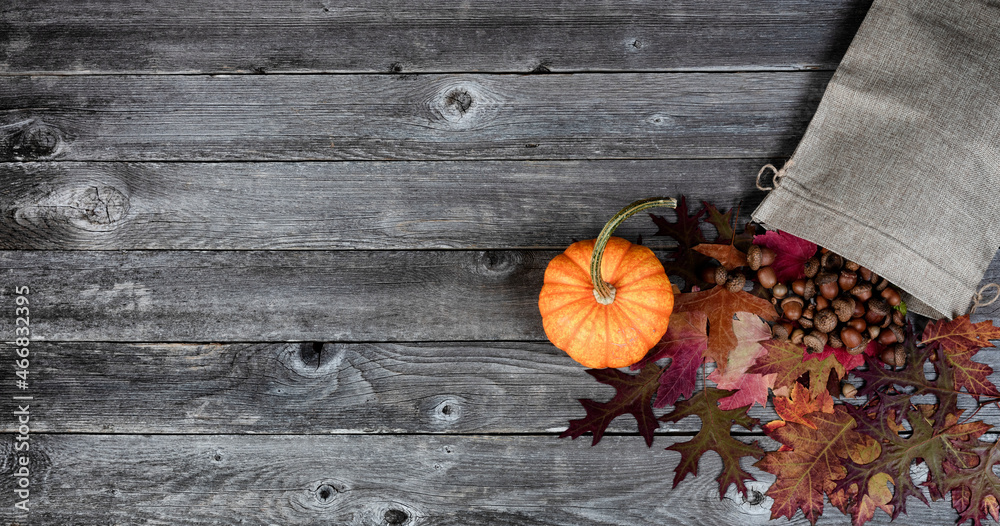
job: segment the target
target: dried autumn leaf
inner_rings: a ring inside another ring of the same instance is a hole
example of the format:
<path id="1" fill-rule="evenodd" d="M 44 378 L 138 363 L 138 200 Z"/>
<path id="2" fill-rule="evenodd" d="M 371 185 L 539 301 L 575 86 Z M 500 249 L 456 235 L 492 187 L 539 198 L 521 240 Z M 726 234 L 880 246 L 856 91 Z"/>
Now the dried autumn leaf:
<path id="1" fill-rule="evenodd" d="M 925 346 L 938 347 L 944 350 L 944 358 L 953 371 L 957 388 L 965 388 L 968 393 L 976 397 L 983 396 L 1000 397 L 1000 392 L 987 377 L 994 372 L 990 366 L 972 360 L 973 356 L 982 348 L 994 346 L 989 339 L 1000 339 L 1000 328 L 994 327 L 990 320 L 972 324 L 967 314 L 952 320 L 942 320 L 928 324 L 921 339 Z"/>
<path id="2" fill-rule="evenodd" d="M 733 395 L 723 398 L 719 402 L 721 408 L 727 410 L 757 404 L 766 406 L 768 398 L 768 389 L 773 385 L 774 375 L 764 375 L 747 373 L 747 369 L 752 366 L 757 358 L 768 351 L 759 342 L 771 339 L 772 335 L 769 325 L 756 316 L 748 313 L 737 313 L 732 325 L 738 342 L 735 348 L 730 352 L 724 374 L 721 369 L 716 369 L 708 378 L 716 383 L 719 389 L 734 391 Z"/>
<path id="3" fill-rule="evenodd" d="M 716 228 L 717 236 L 715 243 L 728 243 L 745 252 L 752 242 L 756 228 L 752 223 L 748 222 L 745 226 L 744 232 L 737 234 L 734 222 L 732 209 L 724 213 L 718 210 L 713 204 L 703 201 L 703 211 L 707 212 L 706 222 L 711 224 Z"/>
<path id="4" fill-rule="evenodd" d="M 720 489 L 720 499 L 724 496 L 729 486 L 734 483 L 738 491 L 745 496 L 748 492 L 744 481 L 756 479 L 740 467 L 740 459 L 747 456 L 761 459 L 765 452 L 755 442 L 748 444 L 734 439 L 730 433 L 732 425 L 739 425 L 750 431 L 759 422 L 746 414 L 747 407 L 728 410 L 721 410 L 717 404 L 720 399 L 731 393 L 713 388 L 707 388 L 688 400 L 679 402 L 671 412 L 659 419 L 666 422 L 676 422 L 688 416 L 698 416 L 702 422 L 700 432 L 687 442 L 676 443 L 665 449 L 676 451 L 681 454 L 681 460 L 675 469 L 674 488 L 689 474 L 697 475 L 698 462 L 702 454 L 710 450 L 715 451 L 722 458 L 723 466 L 722 472 L 717 478 Z"/>
<path id="5" fill-rule="evenodd" d="M 1000 328 L 993 326 L 992 322 L 988 320 L 972 324 L 969 315 L 963 315 L 950 321 L 944 320 L 928 323 L 921 337 L 921 341 L 925 345 L 938 344 L 947 351 L 973 351 L 994 345 L 988 340 L 1000 340 Z"/>
<path id="6" fill-rule="evenodd" d="M 778 282 L 784 282 L 805 278 L 804 265 L 806 260 L 815 255 L 818 247 L 813 243 L 784 232 L 769 231 L 764 234 L 755 236 L 753 242 L 755 244 L 765 246 L 775 251 L 775 262 L 770 266 L 774 269 Z"/>
<path id="7" fill-rule="evenodd" d="M 686 198 L 681 196 L 675 209 L 677 220 L 672 222 L 661 216 L 649 214 L 659 230 L 653 235 L 672 237 L 678 244 L 677 250 L 667 260 L 662 262 L 668 275 L 682 278 L 685 283 L 685 290 L 690 290 L 693 285 L 705 285 L 698 274 L 698 269 L 709 261 L 707 257 L 693 250 L 694 246 L 708 242 L 702 231 L 700 220 L 705 213 L 705 208 L 693 215 L 689 214 Z"/>
<path id="8" fill-rule="evenodd" d="M 856 431 L 854 419 L 840 406 L 836 406 L 832 413 L 812 413 L 805 416 L 813 426 L 792 422 L 775 429 L 768 435 L 791 449 L 769 452 L 755 466 L 777 476 L 766 495 L 774 499 L 771 509 L 771 519 L 783 516 L 791 519 L 800 508 L 813 525 L 823 512 L 824 494 L 834 492 L 838 480 L 844 478 L 846 471 L 844 463 L 849 457 L 851 451 L 867 444 L 868 440 Z"/>
<path id="9" fill-rule="evenodd" d="M 774 307 L 766 300 L 752 295 L 744 291 L 731 292 L 725 287 L 716 286 L 710 290 L 683 294 L 675 297 L 674 312 L 687 312 L 698 311 L 703 312 L 708 316 L 709 328 L 709 341 L 705 356 L 716 362 L 719 368 L 725 370 L 729 354 L 736 346 L 738 342 L 733 327 L 733 317 L 738 312 L 745 312 L 757 315 L 767 321 L 775 321 L 778 317 Z"/>
<path id="10" fill-rule="evenodd" d="M 827 390 L 821 391 L 818 396 L 812 397 L 808 389 L 796 382 L 793 386 L 789 397 L 775 396 L 773 400 L 774 408 L 780 419 L 769 422 L 762 427 L 768 435 L 772 430 L 782 426 L 789 422 L 795 422 L 815 429 L 816 427 L 805 415 L 817 412 L 832 413 L 834 409 L 834 399 Z"/>
<path id="11" fill-rule="evenodd" d="M 777 395 L 784 395 L 792 389 L 799 378 L 805 374 L 809 375 L 809 389 L 813 397 L 818 397 L 820 393 L 826 391 L 827 380 L 832 370 L 839 378 L 843 378 L 846 373 L 844 366 L 831 354 L 821 360 L 806 356 L 804 345 L 797 345 L 788 340 L 769 340 L 762 343 L 768 353 L 758 358 L 756 364 L 748 369 L 748 373 L 765 374 L 775 374 L 774 390 Z"/>
<path id="12" fill-rule="evenodd" d="M 651 403 L 659 385 L 659 377 L 663 368 L 654 363 L 648 363 L 638 375 L 632 375 L 616 369 L 587 369 L 588 373 L 600 382 L 614 387 L 616 391 L 615 396 L 610 401 L 601 403 L 588 399 L 579 400 L 587 412 L 583 419 L 570 420 L 568 429 L 561 434 L 559 438 L 570 437 L 574 439 L 588 432 L 593 433 L 592 445 L 597 445 L 612 420 L 624 414 L 630 414 L 635 417 L 640 434 L 644 437 L 648 447 L 652 445 L 654 432 L 659 425 L 653 412 Z"/>
<path id="13" fill-rule="evenodd" d="M 730 271 L 747 265 L 747 258 L 745 253 L 728 244 L 700 244 L 692 248 L 693 250 L 717 260 L 720 264 Z"/>
<path id="14" fill-rule="evenodd" d="M 707 315 L 702 312 L 680 312 L 672 314 L 667 332 L 656 347 L 640 362 L 632 366 L 633 370 L 642 369 L 646 364 L 670 357 L 669 367 L 659 378 L 660 385 L 656 393 L 654 407 L 662 407 L 675 404 L 680 397 L 689 398 L 694 391 L 697 379 L 698 369 L 703 361 L 703 354 L 708 345 L 707 326 Z"/>

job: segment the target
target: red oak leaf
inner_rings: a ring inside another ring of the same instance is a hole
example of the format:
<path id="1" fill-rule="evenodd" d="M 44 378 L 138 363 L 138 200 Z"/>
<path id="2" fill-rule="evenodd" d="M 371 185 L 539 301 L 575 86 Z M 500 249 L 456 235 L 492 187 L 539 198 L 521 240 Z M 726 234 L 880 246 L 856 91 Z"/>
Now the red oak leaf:
<path id="1" fill-rule="evenodd" d="M 729 486 L 734 483 L 738 491 L 745 496 L 747 492 L 744 480 L 756 480 L 740 466 L 740 459 L 747 456 L 761 459 L 765 452 L 754 442 L 750 444 L 738 441 L 731 436 L 730 432 L 732 425 L 738 425 L 750 430 L 759 422 L 746 414 L 747 406 L 731 410 L 721 410 L 718 405 L 718 400 L 730 394 L 729 392 L 708 387 L 690 399 L 679 402 L 672 412 L 659 419 L 668 422 L 676 422 L 688 416 L 698 416 L 702 422 L 700 432 L 687 442 L 676 443 L 666 449 L 681 453 L 681 460 L 675 469 L 674 488 L 689 474 L 697 475 L 698 462 L 703 453 L 713 449 L 723 460 L 723 470 L 717 479 L 720 489 L 720 498 L 724 497 Z"/>
<path id="2" fill-rule="evenodd" d="M 804 278 L 804 262 L 816 254 L 818 246 L 813 243 L 784 232 L 769 231 L 764 234 L 755 236 L 753 242 L 755 244 L 765 246 L 775 251 L 775 262 L 770 266 L 774 269 L 778 282 L 785 282 Z"/>
<path id="3" fill-rule="evenodd" d="M 737 313 L 732 325 L 738 342 L 735 348 L 730 352 L 724 374 L 720 369 L 716 369 L 708 378 L 716 383 L 720 389 L 735 391 L 733 395 L 720 399 L 719 404 L 722 409 L 727 410 L 757 404 L 766 406 L 768 398 L 768 389 L 772 387 L 775 375 L 750 374 L 746 372 L 759 356 L 766 354 L 766 350 L 759 342 L 771 339 L 771 328 L 757 316 L 747 313 Z"/>
<path id="4" fill-rule="evenodd" d="M 675 297 L 674 312 L 686 312 L 699 311 L 707 314 L 709 325 L 709 341 L 705 356 L 716 362 L 719 368 L 724 370 L 727 366 L 729 353 L 735 348 L 738 342 L 733 329 L 733 318 L 736 312 L 746 312 L 757 315 L 768 321 L 776 321 L 778 317 L 773 305 L 767 300 L 752 295 L 744 291 L 731 292 L 725 287 L 717 286 L 706 291 L 682 294 Z"/>
<path id="5" fill-rule="evenodd" d="M 677 312 L 672 315 L 667 332 L 656 347 L 640 362 L 632 366 L 633 370 L 642 369 L 646 364 L 665 358 L 670 358 L 669 368 L 659 378 L 660 383 L 653 406 L 657 408 L 675 404 L 680 397 L 689 398 L 694 391 L 697 378 L 697 372 L 703 361 L 703 354 L 708 345 L 707 326 L 707 315 L 702 312 Z"/>
<path id="6" fill-rule="evenodd" d="M 561 434 L 559 438 L 570 437 L 574 439 L 588 432 L 593 433 L 592 446 L 599 442 L 611 421 L 624 414 L 632 414 L 637 421 L 639 432 L 645 439 L 648 447 L 652 445 L 654 431 L 660 426 L 652 410 L 652 399 L 659 386 L 659 376 L 664 369 L 654 363 L 648 363 L 638 375 L 632 375 L 616 369 L 588 369 L 586 372 L 602 383 L 615 387 L 616 394 L 610 401 L 601 403 L 588 399 L 579 400 L 587 412 L 584 418 L 570 421 L 568 429 Z"/>

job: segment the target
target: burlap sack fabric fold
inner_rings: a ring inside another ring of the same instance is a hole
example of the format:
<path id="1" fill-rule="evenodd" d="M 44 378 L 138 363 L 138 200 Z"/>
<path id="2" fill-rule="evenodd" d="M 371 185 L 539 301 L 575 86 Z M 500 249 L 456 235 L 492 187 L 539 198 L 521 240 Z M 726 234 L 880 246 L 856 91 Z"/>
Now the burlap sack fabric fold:
<path id="1" fill-rule="evenodd" d="M 1000 244 L 1000 0 L 876 0 L 832 79 L 808 129 L 770 194 L 753 214 L 754 220 L 812 241 L 874 270 L 910 294 L 909 309 L 934 318 L 959 316 L 968 312 L 978 285 Z"/>

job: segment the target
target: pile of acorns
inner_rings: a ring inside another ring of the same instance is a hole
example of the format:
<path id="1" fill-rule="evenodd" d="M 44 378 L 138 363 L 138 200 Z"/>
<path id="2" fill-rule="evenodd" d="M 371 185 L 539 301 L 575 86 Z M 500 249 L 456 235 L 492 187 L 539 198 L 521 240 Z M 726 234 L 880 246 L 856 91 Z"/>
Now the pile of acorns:
<path id="1" fill-rule="evenodd" d="M 804 344 L 809 352 L 821 352 L 825 346 L 844 348 L 851 354 L 861 354 L 873 339 L 886 347 L 880 358 L 888 365 L 900 367 L 905 364 L 906 354 L 903 346 L 905 315 L 898 307 L 903 302 L 899 290 L 877 274 L 824 248 L 805 262 L 805 278 L 786 283 L 778 282 L 772 265 L 776 255 L 772 249 L 752 244 L 747 253 L 748 265 L 782 317 L 772 328 L 773 336 L 778 339 L 788 339 L 797 344 Z M 716 267 L 714 276 L 717 284 L 724 284 L 732 290 L 743 287 L 747 278 L 737 271 L 730 273 L 723 267 Z"/>

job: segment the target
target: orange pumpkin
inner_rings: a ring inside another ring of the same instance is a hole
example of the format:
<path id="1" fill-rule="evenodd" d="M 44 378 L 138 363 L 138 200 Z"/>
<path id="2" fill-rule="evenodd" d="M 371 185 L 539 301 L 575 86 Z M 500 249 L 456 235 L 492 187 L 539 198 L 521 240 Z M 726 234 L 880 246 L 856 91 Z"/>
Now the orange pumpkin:
<path id="1" fill-rule="evenodd" d="M 623 209 L 608 222 L 597 239 L 574 243 L 548 264 L 539 298 L 539 306 L 546 335 L 552 343 L 582 365 L 592 368 L 621 367 L 631 365 L 641 360 L 666 332 L 674 301 L 672 287 L 659 259 L 647 248 L 610 235 L 630 215 L 655 206 L 676 206 L 673 199 L 654 198 L 636 202 Z"/>

